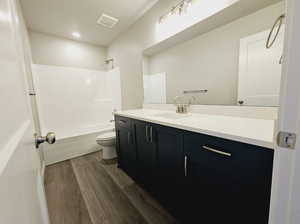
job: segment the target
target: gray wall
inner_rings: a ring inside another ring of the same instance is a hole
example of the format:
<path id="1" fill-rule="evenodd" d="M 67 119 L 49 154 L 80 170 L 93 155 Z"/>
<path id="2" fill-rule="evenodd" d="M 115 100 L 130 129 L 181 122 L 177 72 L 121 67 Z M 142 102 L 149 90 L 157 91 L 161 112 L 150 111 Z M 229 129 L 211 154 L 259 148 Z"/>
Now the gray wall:
<path id="1" fill-rule="evenodd" d="M 154 7 L 147 12 L 142 18 L 112 42 L 108 49 L 108 58 L 113 57 L 115 60 L 115 65 L 120 67 L 121 76 L 122 96 L 123 109 L 140 108 L 143 103 L 143 79 L 142 74 L 143 60 L 142 51 L 147 47 L 151 45 L 155 42 L 155 28 L 158 17 L 167 11 L 176 0 L 164 0 L 159 2 Z"/>
<path id="2" fill-rule="evenodd" d="M 61 38 L 54 36 L 30 31 L 29 35 L 31 46 L 32 51 L 33 63 L 37 64 L 54 65 L 59 66 L 74 67 L 92 69 L 97 69 L 102 70 L 106 68 L 104 61 L 106 60 L 107 52 L 106 48 L 77 41 Z"/>
<path id="3" fill-rule="evenodd" d="M 237 20 L 203 35 L 197 37 L 180 45 L 178 45 L 163 52 L 153 56 L 148 61 L 148 69 L 150 74 L 163 72 L 167 72 L 167 103 L 173 103 L 174 96 L 182 95 L 183 90 L 209 89 L 208 94 L 200 94 L 197 98 L 197 102 L 201 104 L 207 104 L 236 105 L 237 101 L 239 61 L 239 42 L 241 38 L 269 29 L 270 29 L 276 18 L 284 11 L 284 7 L 283 3 L 279 3 L 261 10 L 255 13 Z"/>

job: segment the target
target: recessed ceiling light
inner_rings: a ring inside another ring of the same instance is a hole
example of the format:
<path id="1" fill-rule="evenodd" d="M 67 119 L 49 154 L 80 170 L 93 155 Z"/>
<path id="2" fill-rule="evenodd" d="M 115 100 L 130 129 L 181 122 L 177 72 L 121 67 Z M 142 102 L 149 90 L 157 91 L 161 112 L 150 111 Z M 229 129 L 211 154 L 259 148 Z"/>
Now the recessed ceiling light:
<path id="1" fill-rule="evenodd" d="M 72 36 L 76 38 L 80 38 L 81 36 L 82 35 L 78 32 L 74 32 L 73 31 Z"/>

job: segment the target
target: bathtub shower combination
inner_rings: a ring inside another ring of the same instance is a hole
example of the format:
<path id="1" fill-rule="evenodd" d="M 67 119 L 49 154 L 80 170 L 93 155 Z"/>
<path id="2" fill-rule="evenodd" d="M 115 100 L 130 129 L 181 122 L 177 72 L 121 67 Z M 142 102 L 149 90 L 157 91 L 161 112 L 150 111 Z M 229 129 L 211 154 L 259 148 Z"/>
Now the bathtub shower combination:
<path id="1" fill-rule="evenodd" d="M 42 133 L 44 135 L 48 132 L 55 131 L 58 142 L 54 145 L 44 145 L 44 153 L 46 165 L 91 152 L 99 150 L 99 146 L 96 142 L 96 138 L 99 133 L 106 130 L 110 130 L 114 127 L 113 118 L 113 111 L 121 109 L 121 99 L 120 72 L 118 68 L 108 71 L 82 69 L 70 67 L 53 66 L 45 65 L 38 65 L 34 64 L 33 69 L 34 80 L 37 96 L 37 103 Z"/>

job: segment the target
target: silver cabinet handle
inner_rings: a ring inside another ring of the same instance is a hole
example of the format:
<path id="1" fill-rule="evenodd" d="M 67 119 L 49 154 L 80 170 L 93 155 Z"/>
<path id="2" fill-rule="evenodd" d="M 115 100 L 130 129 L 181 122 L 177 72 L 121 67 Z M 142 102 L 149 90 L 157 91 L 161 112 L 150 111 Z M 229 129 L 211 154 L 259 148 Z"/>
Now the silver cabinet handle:
<path id="1" fill-rule="evenodd" d="M 202 146 L 203 149 L 213 152 L 219 154 L 224 155 L 230 157 L 232 156 L 231 153 L 229 153 L 218 150 L 212 148 L 207 146 Z"/>
<path id="2" fill-rule="evenodd" d="M 184 158 L 184 174 L 186 178 L 187 176 L 187 168 L 188 158 L 186 155 Z"/>
<path id="3" fill-rule="evenodd" d="M 131 134 L 132 133 L 128 132 L 128 144 L 132 143 L 131 142 Z"/>
<path id="4" fill-rule="evenodd" d="M 153 128 L 154 127 L 150 126 L 150 141 L 152 144 L 153 140 Z"/>
<path id="5" fill-rule="evenodd" d="M 145 128 L 146 132 L 146 140 L 148 143 L 149 139 L 148 128 L 148 126 L 147 124 Z"/>

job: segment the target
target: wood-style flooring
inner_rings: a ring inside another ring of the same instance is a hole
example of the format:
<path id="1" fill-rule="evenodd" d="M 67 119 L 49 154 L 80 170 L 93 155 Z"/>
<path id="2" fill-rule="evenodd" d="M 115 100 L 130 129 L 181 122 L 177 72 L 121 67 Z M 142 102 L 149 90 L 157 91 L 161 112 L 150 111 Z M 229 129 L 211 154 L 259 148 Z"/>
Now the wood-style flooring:
<path id="1" fill-rule="evenodd" d="M 177 223 L 175 219 L 164 210 L 149 194 L 139 187 L 136 183 L 114 164 L 110 165 L 105 165 L 101 163 L 101 153 L 99 152 L 55 164 L 47 167 L 45 173 L 45 186 L 51 224 L 170 224 Z"/>

